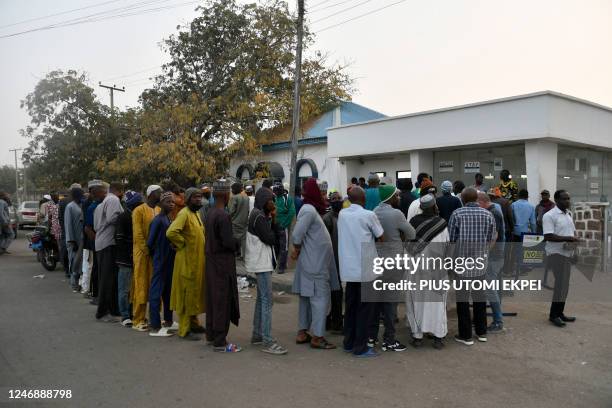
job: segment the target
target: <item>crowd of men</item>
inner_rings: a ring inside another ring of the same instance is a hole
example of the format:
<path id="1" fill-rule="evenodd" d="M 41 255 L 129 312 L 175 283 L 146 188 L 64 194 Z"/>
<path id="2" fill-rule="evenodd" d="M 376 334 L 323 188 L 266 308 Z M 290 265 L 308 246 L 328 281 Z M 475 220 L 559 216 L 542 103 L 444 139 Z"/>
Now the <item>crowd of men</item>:
<path id="1" fill-rule="evenodd" d="M 240 314 L 235 261 L 243 261 L 246 271 L 255 276 L 257 294 L 254 309 L 251 342 L 265 352 L 280 355 L 288 351 L 272 334 L 272 273 L 285 273 L 289 256 L 296 261 L 293 292 L 299 296 L 296 343 L 319 349 L 337 348 L 324 337 L 328 330 L 344 334 L 343 350 L 360 358 L 377 356 L 380 321 L 385 326 L 380 345 L 381 351 L 402 351 L 407 348 L 396 339 L 397 302 L 385 301 L 373 302 L 363 298 L 363 289 L 371 281 L 363 271 L 364 246 L 381 242 L 391 249 L 442 257 L 445 243 L 480 242 L 495 248 L 485 271 L 470 271 L 461 278 L 499 279 L 502 274 L 518 276 L 521 272 L 517 253 L 504 252 L 502 242 L 520 242 L 524 233 L 544 234 L 549 264 L 556 278 L 549 318 L 559 328 L 576 319 L 563 313 L 569 284 L 570 262 L 577 240 L 570 210 L 570 195 L 561 189 L 554 194 L 554 203 L 545 189 L 537 208 L 529 203 L 527 190 L 520 190 L 508 171 L 503 170 L 500 185 L 486 188 L 481 174 L 476 174 L 474 184 L 467 187 L 460 181 L 443 181 L 438 188 L 428 174 L 420 173 L 413 186 L 411 180 L 399 180 L 397 186 L 373 173 L 366 180 L 353 178 L 345 196 L 322 181 L 309 177 L 296 192 L 294 200 L 288 193 L 288 185 L 266 179 L 258 189 L 223 179 L 185 190 L 174 184 L 148 186 L 144 192 L 125 191 L 122 184 L 91 180 L 86 188 L 74 183 L 63 200 L 54 192 L 41 207 L 41 222 L 47 224 L 58 243 L 72 291 L 81 293 L 97 306 L 96 320 L 114 322 L 157 338 L 177 335 L 184 340 L 201 340 L 201 334 L 216 352 L 239 352 L 242 347 L 228 340 L 230 323 L 238 325 Z M 458 334 L 453 338 L 464 345 L 474 345 L 473 330 L 478 341 L 487 342 L 487 334 L 505 331 L 499 292 L 491 290 L 483 297 L 457 289 Z M 428 334 L 435 349 L 442 349 L 448 332 L 446 312 L 447 290 L 422 294 L 406 292 L 406 318 L 412 334 L 411 346 L 421 347 Z M 415 277 L 444 278 L 448 271 L 422 269 Z M 0 197 L 0 220 L 5 231 L 5 202 L 11 199 L 4 193 Z M 487 302 L 493 311 L 492 323 L 487 325 Z M 205 323 L 197 320 L 205 312 Z"/>

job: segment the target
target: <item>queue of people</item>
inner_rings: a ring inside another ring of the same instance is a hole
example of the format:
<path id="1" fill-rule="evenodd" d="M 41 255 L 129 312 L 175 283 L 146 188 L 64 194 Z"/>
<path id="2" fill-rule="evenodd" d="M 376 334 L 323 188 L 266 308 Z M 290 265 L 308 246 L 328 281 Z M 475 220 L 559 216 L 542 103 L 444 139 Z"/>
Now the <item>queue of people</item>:
<path id="1" fill-rule="evenodd" d="M 272 334 L 272 273 L 285 273 L 288 256 L 297 262 L 292 290 L 299 300 L 295 342 L 317 349 L 334 349 L 338 347 L 326 338 L 326 332 L 344 333 L 343 350 L 358 357 L 377 357 L 380 321 L 384 326 L 380 350 L 401 352 L 407 348 L 395 338 L 398 302 L 385 301 L 373 302 L 363 298 L 363 289 L 372 279 L 362 271 L 364 258 L 380 241 L 391 254 L 406 252 L 442 256 L 445 244 L 477 243 L 497 251 L 485 271 L 470 270 L 459 278 L 498 280 L 504 267 L 503 243 L 509 240 L 518 241 L 523 233 L 543 233 L 556 284 L 550 314 L 551 323 L 560 327 L 576 319 L 563 313 L 568 290 L 570 257 L 577 240 L 569 211 L 569 194 L 562 190 L 555 192 L 553 205 L 546 190 L 537 211 L 527 200 L 527 191 L 517 189 L 508 172 L 502 170 L 500 186 L 487 188 L 477 174 L 474 185 L 466 188 L 461 182 L 442 181 L 439 191 L 429 174 L 419 174 L 415 183 L 402 181 L 397 187 L 375 174 L 351 181 L 346 197 L 314 178 L 306 179 L 294 201 L 287 192 L 288 186 L 265 179 L 259 189 L 223 179 L 197 187 L 149 185 L 143 192 L 124 190 L 122 184 L 91 180 L 85 189 L 74 183 L 64 200 L 53 192 L 45 206 L 45 219 L 66 255 L 65 269 L 73 291 L 81 293 L 97 306 L 95 317 L 98 321 L 115 322 L 153 337 L 177 336 L 185 340 L 205 340 L 216 352 L 241 352 L 242 347 L 228 339 L 231 324 L 238 325 L 240 318 L 236 261 L 243 261 L 246 271 L 255 276 L 257 294 L 254 307 L 251 344 L 270 354 L 283 355 L 288 351 Z M 457 291 L 458 333 L 454 340 L 468 346 L 474 344 L 473 330 L 478 341 L 487 342 L 487 334 L 505 331 L 499 292 L 489 290 L 483 298 L 467 291 Z M 411 346 L 421 348 L 427 334 L 431 335 L 433 348 L 442 349 L 447 335 L 447 291 L 406 292 L 406 319 L 412 334 Z M 442 279 L 448 274 L 445 270 L 422 268 L 409 279 Z M 0 195 L 0 217 L 4 217 L 7 194 Z M 493 321 L 487 326 L 486 303 L 493 309 Z M 203 313 L 207 314 L 203 323 L 197 317 Z"/>

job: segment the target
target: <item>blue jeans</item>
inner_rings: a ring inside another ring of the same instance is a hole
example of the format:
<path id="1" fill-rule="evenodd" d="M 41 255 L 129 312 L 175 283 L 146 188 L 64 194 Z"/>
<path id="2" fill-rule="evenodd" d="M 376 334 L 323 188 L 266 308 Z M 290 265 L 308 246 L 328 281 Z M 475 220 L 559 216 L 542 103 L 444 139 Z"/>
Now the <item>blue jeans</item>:
<path id="1" fill-rule="evenodd" d="M 494 290 L 487 290 L 486 295 L 492 310 L 493 316 L 493 323 L 503 324 L 503 316 L 501 306 L 501 300 L 498 291 Z M 487 271 L 486 276 L 487 281 L 491 281 L 500 280 L 502 270 L 504 265 L 503 256 L 501 256 L 494 260 L 489 259 Z"/>
<path id="2" fill-rule="evenodd" d="M 271 335 L 272 307 L 273 297 L 271 279 L 272 271 L 266 272 L 255 273 L 257 282 L 257 295 L 254 314 L 252 339 L 256 340 L 261 339 L 265 345 L 272 344 L 274 340 Z"/>
<path id="3" fill-rule="evenodd" d="M 129 319 L 130 315 L 131 308 L 129 300 L 129 293 L 131 286 L 131 282 L 132 278 L 133 268 L 121 265 L 118 265 L 118 298 L 119 310 L 122 320 Z"/>

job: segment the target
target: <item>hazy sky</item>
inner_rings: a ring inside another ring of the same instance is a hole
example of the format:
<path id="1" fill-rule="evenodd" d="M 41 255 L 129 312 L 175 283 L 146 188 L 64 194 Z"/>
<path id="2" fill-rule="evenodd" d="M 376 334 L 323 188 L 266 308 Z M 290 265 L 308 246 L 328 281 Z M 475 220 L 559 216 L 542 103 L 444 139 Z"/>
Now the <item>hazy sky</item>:
<path id="1" fill-rule="evenodd" d="M 483 1 L 441 0 L 425 1 L 408 0 L 387 9 L 318 34 L 314 48 L 329 53 L 331 62 L 350 63 L 350 72 L 357 80 L 354 101 L 389 115 L 393 115 L 549 89 L 612 106 L 612 0 L 543 0 Z M 13 155 L 7 149 L 28 145 L 17 131 L 28 124 L 28 117 L 18 104 L 44 74 L 53 69 L 75 69 L 88 71 L 92 86 L 100 81 L 126 86 L 126 94 L 116 93 L 115 106 L 135 105 L 139 94 L 147 85 L 147 77 L 158 72 L 155 68 L 166 60 L 158 42 L 175 31 L 176 25 L 191 20 L 195 14 L 192 4 L 153 13 L 44 31 L 0 40 L 0 164 L 13 163 Z M 110 9 L 142 2 L 144 0 L 22 0 L 0 0 L 0 36 Z M 306 4 L 316 10 L 309 18 L 314 21 L 351 6 L 355 8 L 311 25 L 311 30 L 316 31 L 399 0 L 312 0 Z M 4 26 L 20 21 L 93 5 L 101 6 L 55 17 L 9 27 Z M 151 7 L 181 4 L 189 0 L 158 0 Z M 96 87 L 96 93 L 106 104 L 109 100 L 108 91 Z"/>

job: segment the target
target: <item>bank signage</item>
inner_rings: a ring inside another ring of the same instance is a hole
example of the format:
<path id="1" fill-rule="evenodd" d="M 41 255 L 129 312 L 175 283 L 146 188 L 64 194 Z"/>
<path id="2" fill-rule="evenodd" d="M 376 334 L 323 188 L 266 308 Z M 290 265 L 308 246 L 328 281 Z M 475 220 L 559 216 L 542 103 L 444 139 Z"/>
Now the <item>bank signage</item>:
<path id="1" fill-rule="evenodd" d="M 452 161 L 440 161 L 439 164 L 439 172 L 442 173 L 450 173 L 454 171 L 454 162 Z"/>
<path id="2" fill-rule="evenodd" d="M 464 173 L 476 173 L 480 172 L 480 162 L 478 161 L 468 161 L 464 163 Z"/>

